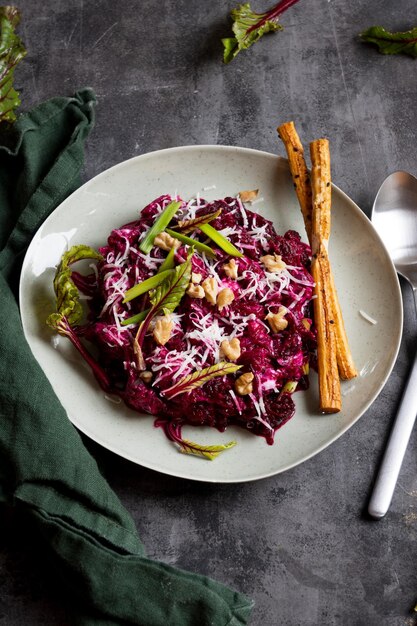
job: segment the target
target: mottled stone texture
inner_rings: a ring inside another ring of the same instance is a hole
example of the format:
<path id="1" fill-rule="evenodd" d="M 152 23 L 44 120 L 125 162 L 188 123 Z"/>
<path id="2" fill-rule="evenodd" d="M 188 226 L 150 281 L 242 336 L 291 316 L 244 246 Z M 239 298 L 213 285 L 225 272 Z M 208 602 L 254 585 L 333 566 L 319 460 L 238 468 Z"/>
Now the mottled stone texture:
<path id="1" fill-rule="evenodd" d="M 384 56 L 358 41 L 357 33 L 373 24 L 404 30 L 417 24 L 415 0 L 399 0 L 393 3 L 376 0 L 302 0 L 283 16 L 284 31 L 267 37 L 228 66 L 222 65 L 220 38 L 228 33 L 228 13 L 235 1 L 103 0 L 23 0 L 19 3 L 23 16 L 21 32 L 29 54 L 15 74 L 25 108 L 54 95 L 69 95 L 82 86 L 92 86 L 98 95 L 97 124 L 88 142 L 85 180 L 119 161 L 156 149 L 193 143 L 238 145 L 284 154 L 275 132 L 276 125 L 294 118 L 305 142 L 324 135 L 331 139 L 333 179 L 369 216 L 375 192 L 386 175 L 399 168 L 417 174 L 416 59 Z M 389 515 L 378 523 L 368 519 L 364 511 L 415 346 L 415 314 L 409 288 L 405 286 L 405 335 L 395 370 L 376 402 L 351 430 L 324 452 L 287 473 L 254 483 L 238 485 L 208 485 L 162 476 L 123 460 L 86 441 L 110 483 L 134 517 L 150 557 L 217 578 L 255 598 L 253 626 L 401 626 L 415 624 L 410 610 L 417 598 L 417 437 L 413 434 Z M 57 584 L 46 577 L 42 549 L 9 511 L 2 511 L 0 539 L 0 625 L 65 624 L 65 613 Z M 274 3 L 257 1 L 253 5 L 259 10 Z"/>

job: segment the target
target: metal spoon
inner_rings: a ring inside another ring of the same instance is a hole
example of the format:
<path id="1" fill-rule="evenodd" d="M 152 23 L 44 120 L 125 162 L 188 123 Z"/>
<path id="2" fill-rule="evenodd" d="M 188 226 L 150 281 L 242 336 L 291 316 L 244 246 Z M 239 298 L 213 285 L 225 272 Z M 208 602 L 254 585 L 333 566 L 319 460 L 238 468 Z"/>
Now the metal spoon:
<path id="1" fill-rule="evenodd" d="M 374 225 L 389 252 L 398 273 L 409 282 L 413 290 L 415 301 L 417 308 L 417 179 L 407 172 L 397 171 L 387 177 L 380 188 L 375 200 L 371 218 Z M 386 513 L 390 505 L 402 463 L 417 414 L 417 353 L 414 361 L 383 459 L 368 507 L 368 511 L 374 518 L 382 518 Z"/>

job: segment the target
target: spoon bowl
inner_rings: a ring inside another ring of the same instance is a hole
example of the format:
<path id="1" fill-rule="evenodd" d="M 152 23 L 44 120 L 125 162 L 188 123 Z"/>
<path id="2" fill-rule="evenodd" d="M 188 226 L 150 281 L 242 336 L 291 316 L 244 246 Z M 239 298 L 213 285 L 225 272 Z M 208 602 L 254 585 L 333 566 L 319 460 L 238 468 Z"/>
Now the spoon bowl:
<path id="1" fill-rule="evenodd" d="M 407 172 L 397 171 L 388 176 L 381 186 L 374 203 L 371 219 L 391 257 L 397 272 L 409 282 L 413 291 L 417 308 L 417 179 Z M 405 388 L 379 471 L 368 507 L 369 513 L 376 518 L 382 518 L 389 508 L 417 413 L 417 353 Z"/>
<path id="2" fill-rule="evenodd" d="M 408 280 L 415 290 L 417 286 L 417 178 L 406 172 L 398 171 L 388 176 L 381 186 L 375 199 L 371 219 L 391 257 L 398 273 Z"/>

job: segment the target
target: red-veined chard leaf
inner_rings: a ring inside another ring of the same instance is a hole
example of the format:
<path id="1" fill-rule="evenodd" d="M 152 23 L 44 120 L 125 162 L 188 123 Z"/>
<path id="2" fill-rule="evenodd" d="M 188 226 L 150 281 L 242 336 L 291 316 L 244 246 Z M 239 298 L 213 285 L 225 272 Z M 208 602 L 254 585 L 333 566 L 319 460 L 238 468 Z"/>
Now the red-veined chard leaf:
<path id="1" fill-rule="evenodd" d="M 103 259 L 102 255 L 92 248 L 85 245 L 78 245 L 71 247 L 68 251 L 64 253 L 57 268 L 53 283 L 56 297 L 57 298 L 56 307 L 58 314 L 66 317 L 70 325 L 74 326 L 80 323 L 83 315 L 83 310 L 79 298 L 79 292 L 71 277 L 72 271 L 70 266 L 79 261 L 85 259 L 90 259 L 99 261 Z"/>
<path id="2" fill-rule="evenodd" d="M 240 369 L 243 366 L 224 361 L 220 362 L 201 370 L 198 370 L 180 379 L 179 381 L 169 388 L 163 391 L 163 395 L 169 399 L 171 399 L 180 394 L 191 392 L 194 389 L 201 386 L 213 378 L 233 373 Z"/>
<path id="3" fill-rule="evenodd" d="M 211 461 L 215 459 L 220 453 L 233 447 L 236 445 L 236 441 L 231 441 L 224 444 L 210 445 L 199 444 L 183 438 L 181 432 L 181 424 L 160 419 L 155 421 L 155 425 L 163 428 L 167 437 L 179 446 L 179 451 L 182 453 L 197 456 Z"/>
<path id="4" fill-rule="evenodd" d="M 0 8 L 0 117 L 0 121 L 13 122 L 16 120 L 15 110 L 20 104 L 19 94 L 15 89 L 13 85 L 15 68 L 27 53 L 20 38 L 15 32 L 20 20 L 20 12 L 15 6 L 4 6 Z"/>
<path id="5" fill-rule="evenodd" d="M 408 31 L 391 33 L 381 26 L 373 26 L 360 34 L 361 39 L 365 42 L 373 44 L 377 46 L 380 53 L 385 54 L 407 54 L 417 59 L 417 27 L 414 28 Z"/>
<path id="6" fill-rule="evenodd" d="M 106 390 L 110 388 L 108 378 L 104 371 L 82 344 L 74 329 L 81 323 L 83 316 L 83 309 L 79 297 L 79 292 L 71 277 L 71 265 L 81 260 L 87 259 L 91 259 L 99 261 L 104 258 L 96 250 L 84 245 L 78 245 L 70 248 L 70 250 L 64 253 L 58 266 L 53 283 L 56 297 L 56 312 L 49 315 L 46 321 L 47 325 L 60 334 L 67 337 L 89 365 L 101 386 Z"/>
<path id="7" fill-rule="evenodd" d="M 221 213 L 223 209 L 220 209 L 215 212 L 204 215 L 199 216 L 195 218 L 181 221 L 178 222 L 177 228 L 179 232 L 185 234 L 193 231 L 197 228 L 204 224 L 207 224 L 217 218 Z"/>
<path id="8" fill-rule="evenodd" d="M 209 445 L 198 444 L 187 439 L 183 439 L 177 442 L 179 444 L 181 453 L 193 455 L 198 456 L 205 458 L 209 460 L 214 460 L 220 453 L 233 447 L 236 445 L 236 441 L 231 441 L 225 444 Z"/>
<path id="9" fill-rule="evenodd" d="M 245 3 L 240 5 L 231 11 L 231 15 L 233 22 L 232 29 L 235 36 L 222 39 L 224 50 L 223 59 L 225 63 L 231 62 L 241 50 L 247 49 L 261 38 L 265 33 L 282 30 L 282 26 L 278 22 L 280 15 L 299 0 L 282 0 L 272 8 L 263 13 L 256 13 L 251 8 L 250 3 Z"/>

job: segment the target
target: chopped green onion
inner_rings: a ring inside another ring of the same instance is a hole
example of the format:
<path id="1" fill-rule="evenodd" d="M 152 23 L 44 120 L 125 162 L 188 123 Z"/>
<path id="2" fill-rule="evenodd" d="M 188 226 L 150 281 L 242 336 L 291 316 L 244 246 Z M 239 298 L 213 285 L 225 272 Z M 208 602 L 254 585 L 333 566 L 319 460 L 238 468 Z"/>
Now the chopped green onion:
<path id="1" fill-rule="evenodd" d="M 204 224 L 198 227 L 204 234 L 205 234 L 226 253 L 232 256 L 239 257 L 245 256 L 226 238 L 212 226 L 209 224 Z"/>
<path id="2" fill-rule="evenodd" d="M 285 383 L 285 384 L 282 388 L 280 393 L 282 394 L 286 393 L 290 394 L 294 393 L 297 387 L 297 381 L 289 381 Z"/>
<path id="3" fill-rule="evenodd" d="M 128 302 L 137 297 L 145 293 L 154 288 L 164 281 L 171 273 L 174 270 L 165 270 L 164 272 L 160 272 L 149 278 L 133 286 L 133 287 L 126 291 L 125 296 L 123 303 Z"/>
<path id="4" fill-rule="evenodd" d="M 129 318 L 122 321 L 120 325 L 125 326 L 132 324 L 136 324 L 142 322 L 146 317 L 150 309 L 150 308 L 147 309 Z"/>
<path id="5" fill-rule="evenodd" d="M 167 228 L 165 231 L 170 235 L 183 243 L 187 245 L 192 246 L 197 250 L 201 252 L 204 252 L 210 256 L 215 256 L 216 254 L 214 250 L 210 247 L 192 238 L 182 234 L 174 231 Z"/>
<path id="6" fill-rule="evenodd" d="M 158 274 L 164 271 L 173 269 L 175 265 L 175 252 L 176 252 L 175 248 L 171 248 L 169 251 L 167 256 L 163 262 L 158 270 Z"/>
<path id="7" fill-rule="evenodd" d="M 181 202 L 176 201 L 172 201 L 162 212 L 158 217 L 148 232 L 146 236 L 140 245 L 139 248 L 143 253 L 148 254 L 153 246 L 155 237 L 160 233 L 166 228 L 181 205 Z"/>
<path id="8" fill-rule="evenodd" d="M 149 279 L 135 286 L 124 295 L 127 296 L 130 291 L 138 287 L 137 292 L 141 287 L 143 291 L 145 284 L 145 289 L 142 293 L 156 286 L 167 277 L 175 266 L 175 248 L 171 248 L 167 256 L 159 268 L 157 274 Z M 121 322 L 122 326 L 126 326 L 130 324 L 134 324 L 142 322 L 145 318 L 150 309 L 149 308 Z M 147 281 L 152 281 L 157 275 L 158 281 L 149 286 L 151 284 Z M 136 293 L 135 297 L 142 294 L 140 293 Z M 146 283 L 148 284 L 148 288 L 146 290 Z M 124 302 L 129 301 L 125 299 Z"/>

